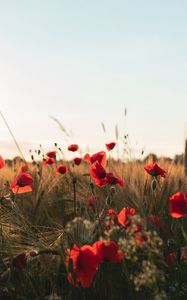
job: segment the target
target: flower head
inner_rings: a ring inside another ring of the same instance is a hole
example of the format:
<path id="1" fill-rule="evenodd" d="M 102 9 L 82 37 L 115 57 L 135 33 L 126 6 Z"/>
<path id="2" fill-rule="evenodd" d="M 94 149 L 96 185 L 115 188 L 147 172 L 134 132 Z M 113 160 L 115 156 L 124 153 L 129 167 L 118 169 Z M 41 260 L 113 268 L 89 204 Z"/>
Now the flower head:
<path id="1" fill-rule="evenodd" d="M 115 142 L 111 142 L 107 144 L 106 143 L 106 147 L 108 151 L 111 151 L 116 145 L 116 143 Z"/>
<path id="2" fill-rule="evenodd" d="M 179 192 L 173 195 L 173 196 L 169 198 L 169 211 L 170 215 L 174 218 L 180 218 L 187 214 L 187 200 L 184 193 L 183 192 Z"/>
<path id="3" fill-rule="evenodd" d="M 64 165 L 60 164 L 57 168 L 55 172 L 57 174 L 62 174 L 62 175 L 67 173 L 68 172 L 68 168 Z"/>
<path id="4" fill-rule="evenodd" d="M 105 168 L 106 166 L 106 153 L 105 151 L 101 151 L 99 152 L 98 152 L 90 156 L 88 153 L 84 156 L 84 160 L 85 160 L 90 163 L 93 164 L 97 161 L 100 164 Z"/>
<path id="5" fill-rule="evenodd" d="M 56 159 L 56 153 L 58 152 L 54 151 L 50 151 L 46 153 L 46 156 L 50 158 Z"/>
<path id="6" fill-rule="evenodd" d="M 92 164 L 90 170 L 90 174 L 96 185 L 100 186 L 101 187 L 107 184 L 106 177 L 106 172 L 102 165 L 96 161 L 96 162 Z"/>
<path id="7" fill-rule="evenodd" d="M 72 144 L 68 146 L 68 150 L 74 152 L 76 152 L 79 148 L 80 147 L 76 144 Z"/>
<path id="8" fill-rule="evenodd" d="M 47 166 L 51 165 L 55 163 L 55 159 L 52 157 L 50 157 L 48 158 L 44 161 L 45 166 L 46 165 Z"/>
<path id="9" fill-rule="evenodd" d="M 119 248 L 118 243 L 117 245 L 114 241 L 100 240 L 102 241 L 98 241 L 93 244 L 93 249 L 94 247 L 95 252 L 98 256 L 100 261 L 108 261 L 116 263 L 119 262 L 124 259 L 124 254 Z"/>
<path id="10" fill-rule="evenodd" d="M 33 180 L 31 175 L 27 173 L 20 173 L 12 182 L 10 185 L 11 190 L 12 188 L 13 193 L 22 193 L 31 192 L 32 190 L 32 184 Z"/>
<path id="11" fill-rule="evenodd" d="M 125 228 L 129 227 L 131 223 L 131 217 L 135 215 L 136 214 L 136 210 L 134 208 L 130 208 L 126 207 L 128 208 L 123 208 L 118 215 L 118 222 Z"/>
<path id="12" fill-rule="evenodd" d="M 82 160 L 82 158 L 78 157 L 77 157 L 73 159 L 75 164 L 76 166 L 77 164 L 77 166 L 81 164 Z"/>
<path id="13" fill-rule="evenodd" d="M 165 175 L 166 171 L 159 167 L 157 163 L 153 163 L 155 164 L 146 165 L 144 168 L 147 173 L 151 175 L 156 177 L 157 176 L 165 177 Z"/>
<path id="14" fill-rule="evenodd" d="M 112 173 L 107 173 L 106 176 L 106 180 L 109 185 L 113 185 L 120 184 L 118 185 L 123 186 L 125 185 L 125 181 L 118 177 L 113 175 Z"/>
<path id="15" fill-rule="evenodd" d="M 79 283 L 81 284 L 83 288 L 88 288 L 92 283 L 95 275 L 98 269 L 99 264 L 99 260 L 97 255 L 94 251 L 93 247 L 89 246 L 90 245 L 85 245 L 79 248 L 78 246 L 74 245 L 67 255 L 66 259 L 66 263 L 68 267 L 70 265 L 70 261 L 72 261 L 73 273 L 72 275 L 71 270 L 68 279 L 72 284 L 76 285 Z M 75 276 L 75 281 L 74 279 Z"/>

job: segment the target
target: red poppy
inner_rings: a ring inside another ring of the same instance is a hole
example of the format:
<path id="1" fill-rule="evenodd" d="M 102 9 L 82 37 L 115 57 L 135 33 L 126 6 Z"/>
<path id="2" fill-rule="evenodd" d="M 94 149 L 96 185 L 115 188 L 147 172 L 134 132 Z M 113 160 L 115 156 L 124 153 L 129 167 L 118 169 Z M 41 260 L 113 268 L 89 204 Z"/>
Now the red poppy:
<path id="1" fill-rule="evenodd" d="M 28 172 L 29 168 L 27 164 L 23 164 L 21 167 L 21 173 L 25 173 Z"/>
<path id="2" fill-rule="evenodd" d="M 130 220 L 132 216 L 134 216 L 136 214 L 136 210 L 134 208 L 130 208 L 126 207 L 128 208 L 123 208 L 118 215 L 118 221 L 124 228 L 128 228 L 126 227 L 130 226 L 131 222 L 131 220 Z"/>
<path id="3" fill-rule="evenodd" d="M 13 193 L 22 193 L 31 192 L 32 190 L 32 184 L 33 180 L 31 175 L 27 173 L 20 173 L 12 182 L 10 185 L 11 190 L 12 188 Z"/>
<path id="4" fill-rule="evenodd" d="M 118 244 L 117 244 L 113 241 L 101 240 L 103 241 L 98 241 L 93 244 L 93 248 L 96 254 L 98 255 L 100 263 L 102 261 L 108 261 L 116 263 L 122 261 L 124 258 L 124 254 L 119 248 Z"/>
<path id="5" fill-rule="evenodd" d="M 56 153 L 58 152 L 54 151 L 50 151 L 46 153 L 46 156 L 50 158 L 56 159 Z"/>
<path id="6" fill-rule="evenodd" d="M 115 142 L 111 142 L 111 143 L 106 144 L 106 147 L 108 151 L 111 151 L 116 145 L 116 143 Z"/>
<path id="7" fill-rule="evenodd" d="M 72 144 L 68 146 L 68 150 L 74 152 L 78 150 L 79 148 L 80 147 L 76 144 Z"/>
<path id="8" fill-rule="evenodd" d="M 114 185 L 119 184 L 120 186 L 124 186 L 125 184 L 124 180 L 123 180 L 120 178 L 116 176 L 115 176 L 111 173 L 107 173 L 106 176 L 106 180 L 109 185 Z"/>
<path id="9" fill-rule="evenodd" d="M 160 218 L 158 216 L 154 215 L 150 215 L 149 218 L 149 219 L 155 226 L 156 227 L 159 229 L 160 227 L 161 229 L 161 225 Z"/>
<path id="10" fill-rule="evenodd" d="M 149 174 L 156 177 L 157 176 L 165 177 L 165 175 L 166 171 L 159 167 L 157 163 L 153 163 L 155 164 L 151 164 L 144 167 L 145 171 Z"/>
<path id="11" fill-rule="evenodd" d="M 77 157 L 73 159 L 75 164 L 76 166 L 77 164 L 77 166 L 81 164 L 82 160 L 82 158 Z"/>
<path id="12" fill-rule="evenodd" d="M 57 168 L 55 172 L 57 174 L 62 174 L 62 175 L 67 173 L 68 172 L 68 168 L 64 165 L 60 164 Z"/>
<path id="13" fill-rule="evenodd" d="M 106 172 L 102 165 L 97 162 L 99 161 L 96 161 L 96 162 L 92 164 L 90 170 L 90 174 L 92 178 L 96 184 L 96 185 L 101 186 L 101 187 L 106 185 L 107 184 L 106 177 Z"/>
<path id="14" fill-rule="evenodd" d="M 1 155 L 0 156 L 0 169 L 3 168 L 4 168 L 5 164 L 5 162 Z"/>
<path id="15" fill-rule="evenodd" d="M 105 151 L 101 151 L 97 153 L 96 153 L 91 156 L 88 154 L 87 153 L 84 157 L 84 161 L 85 160 L 90 163 L 93 164 L 97 161 L 97 162 L 103 166 L 104 169 L 106 166 L 106 153 Z"/>
<path id="16" fill-rule="evenodd" d="M 174 218 L 180 218 L 186 215 L 187 213 L 187 200 L 184 193 L 183 192 L 179 192 L 173 195 L 173 196 L 169 198 L 169 211 L 170 215 Z"/>
<path id="17" fill-rule="evenodd" d="M 20 271 L 21 269 L 22 271 L 23 267 L 24 269 L 27 263 L 27 257 L 25 253 L 20 253 L 20 254 L 13 258 L 12 264 L 13 266 L 14 267 L 18 270 Z"/>
<path id="18" fill-rule="evenodd" d="M 71 249 L 67 255 L 66 259 L 66 263 L 69 268 L 70 263 L 70 259 L 72 261 L 73 273 L 74 274 L 71 274 L 71 270 L 68 278 L 70 282 L 74 285 L 76 285 L 79 283 L 81 284 L 83 288 L 88 288 L 92 283 L 95 275 L 98 269 L 99 264 L 99 260 L 97 255 L 92 247 L 88 245 L 85 245 L 79 248 L 74 244 L 73 248 Z M 75 276 L 75 281 L 74 279 Z"/>
<path id="19" fill-rule="evenodd" d="M 44 161 L 44 164 L 47 166 L 51 165 L 55 163 L 55 159 L 51 157 L 50 157 L 48 158 Z"/>

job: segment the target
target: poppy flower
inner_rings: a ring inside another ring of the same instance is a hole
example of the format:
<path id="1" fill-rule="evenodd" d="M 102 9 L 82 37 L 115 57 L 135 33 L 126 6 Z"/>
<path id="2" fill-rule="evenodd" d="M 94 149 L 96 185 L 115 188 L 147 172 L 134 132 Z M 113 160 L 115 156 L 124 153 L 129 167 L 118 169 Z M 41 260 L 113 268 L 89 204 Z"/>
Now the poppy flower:
<path id="1" fill-rule="evenodd" d="M 5 162 L 1 155 L 0 156 L 0 169 L 3 168 L 4 168 L 5 164 Z"/>
<path id="2" fill-rule="evenodd" d="M 94 154 L 91 157 L 88 153 L 84 156 L 84 160 L 85 160 L 90 163 L 93 164 L 97 161 L 100 164 L 105 168 L 106 166 L 106 153 L 105 151 L 102 151 L 98 152 Z"/>
<path id="3" fill-rule="evenodd" d="M 186 215 L 187 213 L 187 200 L 184 193 L 183 192 L 179 192 L 173 195 L 173 196 L 169 198 L 169 211 L 170 215 L 174 218 L 180 218 Z"/>
<path id="4" fill-rule="evenodd" d="M 50 158 L 56 159 L 56 153 L 58 152 L 54 151 L 50 151 L 46 153 L 46 156 Z"/>
<path id="5" fill-rule="evenodd" d="M 25 173 L 28 172 L 29 168 L 27 164 L 23 164 L 21 167 L 21 173 Z"/>
<path id="6" fill-rule="evenodd" d="M 117 245 L 114 241 L 100 240 L 102 241 L 98 241 L 93 244 L 93 248 L 96 254 L 98 255 L 100 263 L 102 261 L 106 261 L 110 262 L 117 263 L 123 260 L 124 258 L 124 254 L 119 248 L 118 243 Z"/>
<path id="7" fill-rule="evenodd" d="M 68 172 L 68 168 L 64 165 L 62 165 L 62 164 L 58 166 L 55 172 L 57 174 L 62 174 L 62 175 L 67 173 Z"/>
<path id="8" fill-rule="evenodd" d="M 27 257 L 25 253 L 20 253 L 20 254 L 13 258 L 12 264 L 13 266 L 14 267 L 18 270 L 20 271 L 21 269 L 22 271 L 23 267 L 24 269 L 27 263 Z"/>
<path id="9" fill-rule="evenodd" d="M 99 263 L 98 255 L 97 255 L 92 247 L 88 245 L 85 245 L 79 248 L 78 246 L 74 244 L 73 248 L 71 249 L 67 255 L 66 259 L 66 263 L 67 267 L 69 267 L 71 262 L 73 270 L 72 271 L 70 270 L 69 269 L 70 273 L 68 277 L 69 281 L 74 285 L 77 285 L 79 282 L 83 288 L 88 288 L 92 283 L 95 275 L 98 269 Z"/>
<path id="10" fill-rule="evenodd" d="M 96 184 L 97 185 L 101 187 L 106 185 L 107 184 L 106 177 L 106 172 L 102 165 L 96 161 L 96 162 L 92 164 L 90 170 L 90 174 L 92 178 Z"/>
<path id="11" fill-rule="evenodd" d="M 68 150 L 74 152 L 76 152 L 79 148 L 80 147 L 76 144 L 72 144 L 68 146 Z"/>
<path id="12" fill-rule="evenodd" d="M 126 207 L 128 208 L 123 208 L 118 215 L 118 221 L 124 228 L 128 228 L 126 227 L 130 226 L 131 222 L 130 218 L 136 214 L 136 210 L 134 208 L 130 208 Z"/>
<path id="13" fill-rule="evenodd" d="M 77 166 L 81 164 L 82 160 L 82 158 L 77 157 L 73 159 L 75 164 L 76 166 L 77 164 Z"/>
<path id="14" fill-rule="evenodd" d="M 52 157 L 50 157 L 48 158 L 44 161 L 45 166 L 46 165 L 47 166 L 51 165 L 55 163 L 55 159 Z"/>
<path id="15" fill-rule="evenodd" d="M 22 193 L 31 192 L 32 190 L 32 184 L 33 180 L 31 175 L 27 173 L 20 173 L 12 182 L 10 185 L 10 187 L 14 194 L 15 193 Z"/>
<path id="16" fill-rule="evenodd" d="M 115 176 L 111 173 L 107 173 L 106 176 L 106 182 L 110 185 L 114 185 L 119 184 L 120 186 L 124 186 L 125 184 L 124 180 L 123 180 L 120 178 L 116 176 Z"/>
<path id="17" fill-rule="evenodd" d="M 153 163 L 155 164 L 151 164 L 144 167 L 145 171 L 149 174 L 156 177 L 157 176 L 165 177 L 165 175 L 166 171 L 159 167 L 157 163 Z"/>
<path id="18" fill-rule="evenodd" d="M 106 144 L 105 144 L 108 151 L 111 151 L 116 145 L 116 143 L 115 142 L 111 142 Z"/>

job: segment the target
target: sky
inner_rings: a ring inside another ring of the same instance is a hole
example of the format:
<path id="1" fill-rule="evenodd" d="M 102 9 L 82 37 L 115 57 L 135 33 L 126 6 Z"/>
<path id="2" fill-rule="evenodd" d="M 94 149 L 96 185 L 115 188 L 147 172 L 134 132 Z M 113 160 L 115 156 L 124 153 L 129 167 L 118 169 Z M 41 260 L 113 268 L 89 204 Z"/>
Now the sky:
<path id="1" fill-rule="evenodd" d="M 115 140 L 115 125 L 118 124 L 120 135 L 129 134 L 132 147 L 137 153 L 144 147 L 146 153 L 154 152 L 158 154 L 171 156 L 184 151 L 184 140 L 187 135 L 187 35 L 186 0 L 156 0 L 65 0 L 34 0 L 30 1 L 20 0 L 0 0 L 0 109 L 7 121 L 26 157 L 30 148 L 36 147 L 41 143 L 45 149 L 51 149 L 56 141 L 63 148 L 69 143 L 78 143 L 83 151 L 89 147 L 90 151 L 94 151 L 102 149 L 105 143 Z M 19 154 L 17 149 L 1 117 L 0 118 L 0 152 L 5 158 L 12 157 Z M 73 135 L 67 140 L 64 134 L 50 116 L 57 118 Z M 106 136 L 102 130 L 101 121 L 105 124 L 107 131 Z M 127 107 L 127 114 L 124 118 L 124 107 Z"/>

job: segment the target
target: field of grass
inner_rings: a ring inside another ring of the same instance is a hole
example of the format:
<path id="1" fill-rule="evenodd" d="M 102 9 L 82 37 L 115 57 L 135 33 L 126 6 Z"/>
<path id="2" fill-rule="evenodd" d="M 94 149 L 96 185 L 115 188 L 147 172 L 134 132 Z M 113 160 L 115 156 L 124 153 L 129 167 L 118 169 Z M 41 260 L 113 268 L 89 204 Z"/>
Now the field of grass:
<path id="1" fill-rule="evenodd" d="M 144 166 L 154 166 L 151 156 L 147 161 L 132 161 L 124 162 L 110 158 L 100 160 L 97 155 L 95 162 L 83 158 L 79 166 L 73 161 L 64 161 L 55 153 L 50 154 L 44 157 L 44 161 L 33 159 L 32 163 L 15 162 L 11 165 L 7 163 L 1 164 L 0 177 L 0 299 L 99 299 L 113 300 L 134 299 L 153 299 L 157 300 L 166 299 L 187 299 L 187 201 L 185 197 L 187 193 L 187 179 L 184 174 L 184 165 L 160 158 L 157 163 L 166 173 L 162 176 L 156 172 L 146 172 Z M 27 179 L 18 178 L 16 182 L 12 183 L 19 174 L 26 174 Z M 67 167 L 56 173 L 59 164 Z M 177 195 L 173 207 L 171 196 Z M 77 152 L 72 152 L 75 158 Z"/>

